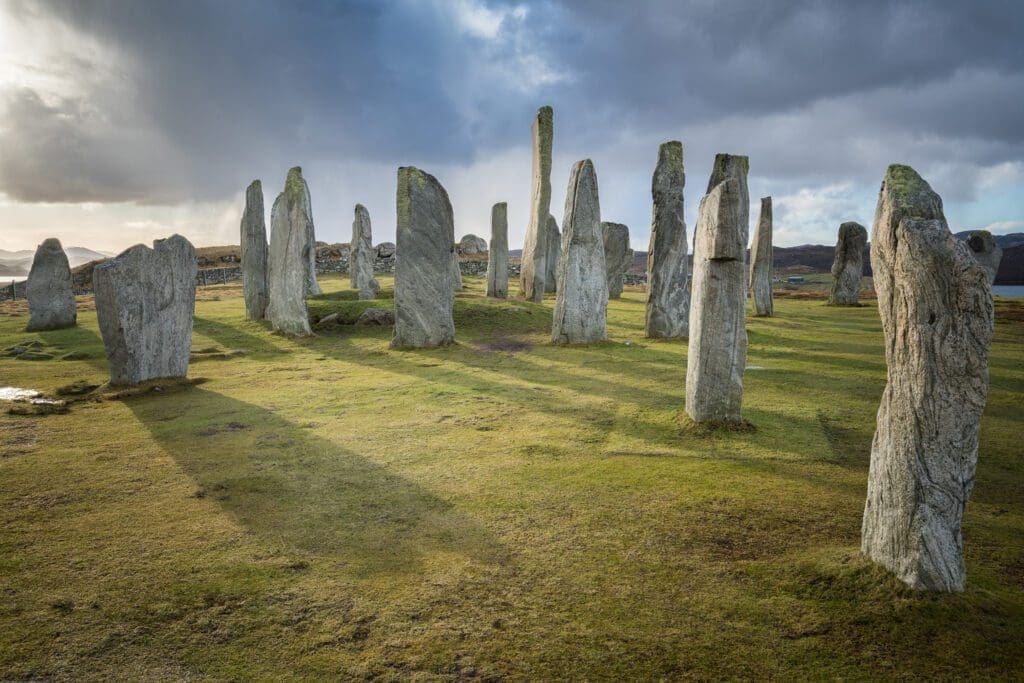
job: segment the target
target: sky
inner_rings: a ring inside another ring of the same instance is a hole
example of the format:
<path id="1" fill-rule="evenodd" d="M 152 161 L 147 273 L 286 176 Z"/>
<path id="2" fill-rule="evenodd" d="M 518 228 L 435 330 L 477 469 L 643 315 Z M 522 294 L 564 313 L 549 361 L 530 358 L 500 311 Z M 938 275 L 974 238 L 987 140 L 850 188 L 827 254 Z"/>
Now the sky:
<path id="1" fill-rule="evenodd" d="M 520 247 L 528 220 L 531 179 L 531 124 L 539 106 L 552 105 L 555 113 L 552 213 L 561 225 L 570 166 L 588 157 L 595 163 L 603 219 L 629 225 L 633 249 L 645 250 L 649 239 L 652 175 L 660 142 L 676 139 L 684 144 L 686 220 L 692 231 L 715 152 L 750 156 L 751 223 L 756 222 L 760 196 L 773 196 L 775 245 L 833 244 L 839 224 L 852 219 L 870 227 L 881 180 L 889 163 L 909 163 L 941 194 L 952 230 L 986 228 L 995 233 L 1024 232 L 1024 2 L 1017 0 L 825 1 L 772 0 L 545 0 L 537 3 L 478 0 L 360 0 L 354 1 L 272 0 L 0 0 L 0 250 L 32 249 L 45 238 L 111 252 L 178 232 L 200 246 L 237 243 L 246 185 L 261 178 L 268 211 L 291 166 L 301 165 L 310 187 L 318 240 L 349 241 L 355 203 L 368 206 L 376 243 L 394 240 L 396 169 L 411 164 L 438 177 L 454 204 L 456 234 L 489 237 L 490 206 L 508 201 L 510 247 Z"/>

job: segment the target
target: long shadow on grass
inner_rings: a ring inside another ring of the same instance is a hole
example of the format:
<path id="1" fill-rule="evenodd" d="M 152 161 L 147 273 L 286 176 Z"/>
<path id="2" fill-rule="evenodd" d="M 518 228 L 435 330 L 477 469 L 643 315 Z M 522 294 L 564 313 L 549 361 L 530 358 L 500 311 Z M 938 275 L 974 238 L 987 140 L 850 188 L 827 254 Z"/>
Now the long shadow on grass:
<path id="1" fill-rule="evenodd" d="M 269 545 L 318 556 L 334 555 L 358 572 L 367 573 L 415 570 L 429 554 L 452 551 L 490 564 L 507 561 L 507 552 L 488 531 L 443 499 L 362 456 L 308 432 L 267 409 L 208 390 L 195 387 L 186 393 L 125 401 L 155 440 L 196 483 L 198 496 L 212 498 L 245 529 Z M 178 412 L 168 418 L 167 401 L 175 401 Z"/>
<path id="2" fill-rule="evenodd" d="M 250 353 L 279 353 L 285 350 L 270 339 L 258 336 L 240 329 L 237 325 L 230 325 L 211 319 L 196 316 L 193 322 L 193 332 L 211 338 L 221 345 L 228 349 L 241 348 Z M 268 338 L 270 334 L 268 329 Z"/>
<path id="3" fill-rule="evenodd" d="M 98 370 L 108 371 L 108 364 L 102 339 L 98 333 L 91 328 L 77 325 L 75 327 L 52 331 L 36 332 L 46 344 L 61 347 L 63 353 L 70 352 L 86 352 L 89 356 L 79 362 L 84 362 Z"/>

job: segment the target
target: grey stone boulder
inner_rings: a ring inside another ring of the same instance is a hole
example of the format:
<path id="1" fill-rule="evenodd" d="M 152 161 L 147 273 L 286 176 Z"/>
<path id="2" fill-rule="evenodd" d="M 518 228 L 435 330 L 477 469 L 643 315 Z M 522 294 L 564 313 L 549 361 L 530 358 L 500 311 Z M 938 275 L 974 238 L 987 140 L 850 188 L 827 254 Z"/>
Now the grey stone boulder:
<path id="1" fill-rule="evenodd" d="M 393 311 L 389 309 L 379 308 L 374 307 L 365 309 L 356 320 L 355 324 L 362 326 L 392 326 L 395 322 L 395 316 Z"/>
<path id="2" fill-rule="evenodd" d="M 988 381 L 987 357 L 993 333 L 994 313 L 988 274 L 972 255 L 969 247 L 949 232 L 940 196 L 909 166 L 891 165 L 882 184 L 871 235 L 871 261 L 885 343 L 888 381 L 882 395 L 871 452 L 866 502 L 862 526 L 862 552 L 916 590 L 963 591 L 966 581 L 961 523 L 974 484 L 980 420 L 987 399 Z"/>
<path id="3" fill-rule="evenodd" d="M 858 306 L 864 267 L 863 256 L 868 236 L 865 227 L 855 222 L 845 222 L 839 228 L 834 260 L 831 270 L 833 280 L 829 300 L 829 305 L 840 306 Z"/>
<path id="4" fill-rule="evenodd" d="M 624 287 L 624 275 L 632 263 L 633 252 L 630 247 L 628 227 L 623 224 L 608 222 L 602 222 L 602 228 L 609 298 L 620 298 Z"/>
<path id="5" fill-rule="evenodd" d="M 976 230 L 968 237 L 967 244 L 976 261 L 982 266 L 988 275 L 990 284 L 994 283 L 997 275 L 1003 252 L 996 242 L 991 233 L 985 230 Z"/>
<path id="6" fill-rule="evenodd" d="M 530 214 L 521 260 L 520 281 L 522 295 L 529 300 L 541 302 L 546 288 L 548 241 L 547 218 L 550 213 L 551 187 L 550 177 L 552 160 L 553 124 L 553 110 L 549 105 L 539 108 L 532 127 L 532 182 Z"/>
<path id="7" fill-rule="evenodd" d="M 197 266 L 194 248 L 188 240 L 178 234 L 155 242 L 152 249 L 140 244 L 96 266 L 93 272 L 96 312 L 108 360 L 111 385 L 135 385 L 150 379 L 185 377 L 188 368 L 194 312 Z"/>
<path id="8" fill-rule="evenodd" d="M 561 253 L 561 235 L 556 218 L 549 214 L 546 222 L 548 239 L 547 244 L 546 265 L 545 292 L 549 293 L 553 293 L 557 291 L 557 271 Z"/>
<path id="9" fill-rule="evenodd" d="M 494 205 L 491 212 L 491 239 L 488 252 L 486 296 L 496 298 L 507 298 L 508 292 L 508 271 L 509 261 L 507 211 L 507 203 L 501 202 Z"/>
<path id="10" fill-rule="evenodd" d="M 72 276 L 68 259 L 59 240 L 55 238 L 48 238 L 37 247 L 26 284 L 26 297 L 28 301 L 30 318 L 25 331 L 55 330 L 75 326 L 77 317 Z"/>
<path id="11" fill-rule="evenodd" d="M 457 248 L 458 253 L 464 255 L 477 255 L 487 253 L 488 248 L 487 241 L 482 238 L 472 234 L 467 234 L 459 240 Z"/>
<path id="12" fill-rule="evenodd" d="M 660 145 L 657 164 L 652 179 L 652 221 L 648 252 L 647 275 L 647 300 L 645 314 L 645 335 L 650 338 L 687 338 L 689 326 L 690 291 L 687 230 L 684 218 L 684 193 L 685 179 L 682 142 L 670 141 Z"/>
<path id="13" fill-rule="evenodd" d="M 607 338 L 606 323 L 608 292 L 604 247 L 596 172 L 591 161 L 587 159 L 576 163 L 572 169 L 566 197 L 562 239 L 562 255 L 559 263 L 558 278 L 559 283 L 553 317 L 552 342 L 558 344 L 588 344 L 603 341 Z"/>
<path id="14" fill-rule="evenodd" d="M 396 244 L 389 242 L 384 242 L 376 245 L 377 257 L 380 258 L 390 258 L 396 256 Z"/>
<path id="15" fill-rule="evenodd" d="M 307 195 L 305 185 L 295 168 L 289 172 L 284 191 L 275 200 L 271 213 L 271 236 L 268 257 L 268 303 L 266 315 L 274 331 L 291 336 L 307 336 L 312 334 L 305 297 L 309 286 L 308 272 L 309 254 L 315 247 L 309 240 L 307 225 L 306 201 Z"/>
<path id="16" fill-rule="evenodd" d="M 267 265 L 268 253 L 263 193 L 260 180 L 254 180 L 246 190 L 246 202 L 240 225 L 240 243 L 243 292 L 247 317 L 253 320 L 264 320 L 268 299 Z"/>
<path id="17" fill-rule="evenodd" d="M 761 208 L 758 226 L 753 238 L 750 251 L 751 261 L 749 275 L 749 284 L 754 310 L 756 316 L 773 316 L 773 301 L 772 282 L 774 273 L 773 262 L 773 245 L 772 232 L 773 228 L 772 205 L 771 197 L 761 198 Z"/>
<path id="18" fill-rule="evenodd" d="M 370 219 L 367 209 L 362 204 L 356 204 L 354 211 L 355 215 L 352 228 L 352 235 L 349 265 L 351 287 L 359 292 L 359 299 L 364 300 L 376 299 L 380 290 L 379 282 L 374 278 L 374 267 L 376 259 L 376 253 L 372 245 L 372 231 Z"/>

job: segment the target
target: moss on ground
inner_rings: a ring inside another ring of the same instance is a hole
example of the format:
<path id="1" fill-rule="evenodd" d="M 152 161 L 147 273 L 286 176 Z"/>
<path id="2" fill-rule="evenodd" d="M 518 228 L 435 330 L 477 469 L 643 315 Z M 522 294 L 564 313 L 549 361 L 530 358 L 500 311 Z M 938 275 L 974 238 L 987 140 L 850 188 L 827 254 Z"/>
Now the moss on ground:
<path id="1" fill-rule="evenodd" d="M 195 386 L 74 404 L 66 415 L 0 417 L 0 679 L 509 679 L 848 678 L 1008 679 L 1024 671 L 1024 468 L 1018 441 L 1024 422 L 1024 314 L 1020 303 L 999 302 L 976 488 L 964 526 L 969 584 L 963 595 L 916 595 L 858 555 L 859 531 L 874 420 L 886 373 L 876 308 L 836 309 L 817 301 L 777 299 L 775 317 L 751 319 L 745 414 L 756 430 L 701 432 L 681 420 L 686 343 L 643 340 L 643 295 L 631 290 L 609 304 L 609 343 L 565 349 L 548 344 L 552 299 L 541 304 L 483 299 L 481 278 L 469 278 L 456 303 L 457 346 L 427 351 L 389 351 L 390 329 L 343 326 L 300 341 L 272 335 L 264 324 L 246 320 L 237 283 L 199 290 L 194 348 L 245 349 L 244 355 L 192 367 Z M 26 363 L 0 357 L 2 383 L 53 393 L 76 382 L 103 385 L 107 371 L 93 310 L 83 304 L 75 329 L 28 334 L 23 307 L 0 307 L 0 348 L 35 339 L 54 351 L 84 351 L 88 359 Z M 342 276 L 324 276 L 325 295 L 309 301 L 314 315 L 362 310 Z"/>

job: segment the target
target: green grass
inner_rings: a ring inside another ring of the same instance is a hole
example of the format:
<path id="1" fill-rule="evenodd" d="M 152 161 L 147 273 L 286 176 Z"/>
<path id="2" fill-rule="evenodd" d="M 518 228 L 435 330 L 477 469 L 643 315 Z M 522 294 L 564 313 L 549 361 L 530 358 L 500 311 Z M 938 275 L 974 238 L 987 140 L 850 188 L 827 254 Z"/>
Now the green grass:
<path id="1" fill-rule="evenodd" d="M 644 340 L 642 294 L 632 291 L 609 305 L 609 343 L 580 349 L 549 346 L 551 298 L 541 304 L 483 299 L 481 279 L 470 277 L 456 304 L 457 346 L 438 350 L 391 352 L 390 329 L 345 327 L 300 341 L 272 335 L 263 324 L 243 320 L 243 304 L 236 284 L 201 289 L 193 346 L 246 350 L 245 356 L 193 363 L 189 376 L 207 380 L 193 387 L 113 401 L 75 403 L 68 415 L 0 418 L 0 679 L 298 679 L 463 680 L 750 678 L 1019 678 L 1024 670 L 1024 490 L 1024 312 L 1019 305 L 999 307 L 976 487 L 964 524 L 969 589 L 961 595 L 917 595 L 858 555 L 870 443 L 886 370 L 876 308 L 832 309 L 818 301 L 776 300 L 776 318 L 751 318 L 744 412 L 757 431 L 705 434 L 683 425 L 685 342 Z M 0 383 L 51 391 L 77 380 L 104 382 L 107 372 L 94 312 L 81 309 L 76 330 L 24 334 L 25 312 L 9 304 L 0 309 L 0 348 L 37 338 L 58 351 L 85 350 L 93 357 L 77 361 L 0 361 Z M 343 278 L 328 276 L 310 313 L 354 319 L 363 307 Z"/>

